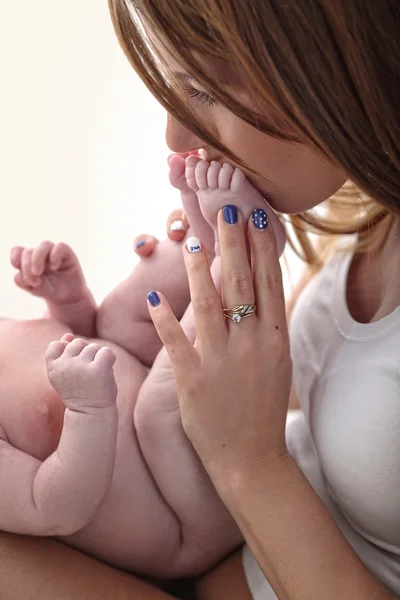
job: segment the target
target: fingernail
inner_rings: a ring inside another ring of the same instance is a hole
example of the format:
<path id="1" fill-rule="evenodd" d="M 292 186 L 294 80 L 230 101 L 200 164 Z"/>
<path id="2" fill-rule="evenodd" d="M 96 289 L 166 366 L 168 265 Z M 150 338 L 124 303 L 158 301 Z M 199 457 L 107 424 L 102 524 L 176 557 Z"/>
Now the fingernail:
<path id="1" fill-rule="evenodd" d="M 136 245 L 136 249 L 140 249 L 141 247 L 145 246 L 147 242 L 145 241 L 147 240 L 143 240 L 139 241 Z"/>
<path id="2" fill-rule="evenodd" d="M 199 239 L 195 237 L 191 237 L 187 239 L 186 244 L 188 249 L 190 253 L 196 253 L 201 252 L 202 248 L 201 243 Z"/>
<path id="3" fill-rule="evenodd" d="M 224 207 L 223 211 L 225 223 L 230 224 L 228 225 L 233 225 L 237 224 L 238 220 L 238 212 L 236 207 L 232 205 L 228 205 Z"/>
<path id="4" fill-rule="evenodd" d="M 177 221 L 172 222 L 170 226 L 170 231 L 185 231 L 186 229 L 184 222 L 180 220 L 175 220 Z"/>
<path id="5" fill-rule="evenodd" d="M 252 221 L 254 225 L 257 229 L 262 230 L 266 229 L 268 226 L 268 217 L 266 212 L 262 209 L 255 209 L 252 214 Z"/>
<path id="6" fill-rule="evenodd" d="M 153 307 L 155 307 L 159 305 L 161 301 L 159 296 L 157 292 L 155 291 L 153 291 L 149 293 L 147 297 L 150 303 Z"/>

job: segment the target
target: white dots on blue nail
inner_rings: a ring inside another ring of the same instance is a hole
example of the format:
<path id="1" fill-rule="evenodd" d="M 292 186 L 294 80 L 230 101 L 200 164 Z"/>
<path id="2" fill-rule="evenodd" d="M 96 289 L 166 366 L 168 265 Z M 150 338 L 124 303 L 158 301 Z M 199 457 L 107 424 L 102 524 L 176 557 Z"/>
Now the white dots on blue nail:
<path id="1" fill-rule="evenodd" d="M 268 224 L 268 217 L 265 211 L 261 209 L 256 209 L 253 211 L 252 218 L 253 224 L 254 224 L 256 228 L 262 230 L 267 228 Z"/>

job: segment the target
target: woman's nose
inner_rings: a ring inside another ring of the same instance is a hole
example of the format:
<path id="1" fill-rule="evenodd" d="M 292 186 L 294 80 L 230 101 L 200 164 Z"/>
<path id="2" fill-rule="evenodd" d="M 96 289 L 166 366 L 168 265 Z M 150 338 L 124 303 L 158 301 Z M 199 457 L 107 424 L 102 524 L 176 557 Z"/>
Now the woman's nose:
<path id="1" fill-rule="evenodd" d="M 166 142 L 169 148 L 172 152 L 181 153 L 189 152 L 203 147 L 204 142 L 185 127 L 176 119 L 168 113 L 166 132 Z"/>

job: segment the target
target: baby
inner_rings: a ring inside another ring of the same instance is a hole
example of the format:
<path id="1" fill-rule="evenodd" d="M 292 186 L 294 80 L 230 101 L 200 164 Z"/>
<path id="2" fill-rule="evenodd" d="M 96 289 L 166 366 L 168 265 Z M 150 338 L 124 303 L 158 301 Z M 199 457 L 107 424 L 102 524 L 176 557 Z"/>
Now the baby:
<path id="1" fill-rule="evenodd" d="M 203 572 L 241 542 L 241 535 L 229 514 L 219 499 L 182 429 L 172 370 L 149 317 L 146 301 L 146 292 L 155 288 L 165 294 L 190 339 L 195 340 L 195 326 L 190 306 L 187 280 L 180 247 L 167 240 L 158 245 L 153 256 L 138 264 L 128 279 L 118 286 L 97 310 L 76 256 L 67 245 L 44 242 L 32 250 L 16 247 L 11 251 L 11 262 L 17 270 L 16 284 L 47 301 L 48 318 L 31 321 L 0 320 L 0 529 L 15 533 L 58 537 L 67 543 L 122 568 L 159 577 L 184 577 Z M 192 155 L 185 159 L 175 154 L 170 160 L 170 182 L 181 191 L 182 204 L 192 226 L 186 244 L 193 247 L 197 244 L 194 234 L 203 241 L 211 260 L 216 252 L 212 269 L 218 279 L 219 264 L 216 225 L 218 211 L 227 204 L 237 205 L 246 221 L 255 209 L 265 209 L 276 233 L 280 254 L 285 242 L 284 227 L 241 171 L 215 162 L 207 163 Z"/>

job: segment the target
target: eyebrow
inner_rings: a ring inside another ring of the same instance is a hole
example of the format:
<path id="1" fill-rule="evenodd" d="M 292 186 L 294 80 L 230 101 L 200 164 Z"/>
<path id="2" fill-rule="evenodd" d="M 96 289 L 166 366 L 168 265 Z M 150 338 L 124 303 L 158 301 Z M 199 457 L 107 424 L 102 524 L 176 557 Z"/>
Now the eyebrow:
<path id="1" fill-rule="evenodd" d="M 239 81 L 232 76 L 229 76 L 226 70 L 216 68 L 215 73 L 216 76 L 221 83 L 232 88 L 239 86 Z M 188 73 L 183 71 L 174 71 L 173 73 L 176 78 L 181 82 L 186 83 L 190 80 L 196 80 L 196 78 Z"/>
<path id="2" fill-rule="evenodd" d="M 194 79 L 188 73 L 179 71 L 174 71 L 173 74 L 179 81 L 186 82 L 190 79 Z"/>

